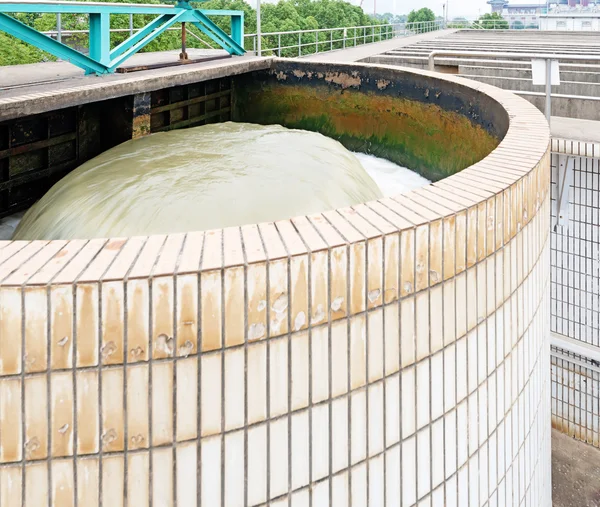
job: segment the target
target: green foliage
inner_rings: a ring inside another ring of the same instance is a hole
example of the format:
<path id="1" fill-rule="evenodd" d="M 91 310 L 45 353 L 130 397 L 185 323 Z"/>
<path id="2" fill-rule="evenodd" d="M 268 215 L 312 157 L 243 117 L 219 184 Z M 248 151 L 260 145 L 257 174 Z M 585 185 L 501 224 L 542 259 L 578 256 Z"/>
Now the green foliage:
<path id="1" fill-rule="evenodd" d="M 301 34 L 302 55 L 382 40 L 391 37 L 391 30 L 376 25 L 402 22 L 406 17 L 388 14 L 374 18 L 365 14 L 361 8 L 343 0 L 279 0 L 277 4 L 263 3 L 261 7 L 261 27 L 263 33 L 345 27 L 366 27 L 354 30 Z M 54 60 L 55 58 L 0 32 L 0 65 L 10 65 L 20 63 L 31 63 Z M 63 14 L 61 18 L 62 32 L 62 42 L 82 52 L 87 52 L 89 45 L 87 33 L 71 32 L 90 28 L 87 15 Z M 240 10 L 244 12 L 244 31 L 247 35 L 256 33 L 256 11 L 244 0 L 208 0 L 201 2 L 191 2 L 197 8 L 216 10 Z M 178 24 L 176 29 L 163 33 L 144 48 L 144 52 L 181 49 L 181 33 Z M 56 14 L 15 14 L 16 19 L 41 31 L 56 31 Z M 111 29 L 122 30 L 111 34 L 111 49 L 130 36 L 129 15 L 111 15 Z M 298 46 L 299 34 L 283 34 L 279 36 L 262 36 L 262 46 L 266 55 L 275 53 L 268 49 L 280 46 Z M 216 48 L 215 43 L 193 26 L 187 23 L 187 29 L 196 36 L 187 36 L 187 47 L 192 48 Z M 137 15 L 133 15 L 133 29 L 137 30 L 154 19 L 154 15 Z M 215 16 L 211 19 L 223 30 L 230 34 L 230 19 L 226 16 Z M 100 0 L 127 3 L 175 3 L 161 0 Z M 298 47 L 281 50 L 281 56 L 298 56 Z M 245 40 L 245 50 L 254 50 L 255 39 L 248 36 Z"/>
<path id="2" fill-rule="evenodd" d="M 512 24 L 511 28 L 517 30 L 524 29 L 525 27 L 525 25 L 520 21 L 514 21 Z"/>
<path id="3" fill-rule="evenodd" d="M 495 12 L 493 13 L 487 13 L 482 16 L 478 19 L 477 23 L 481 28 L 488 29 L 509 29 L 509 24 L 499 13 Z"/>
<path id="4" fill-rule="evenodd" d="M 431 9 L 427 8 L 422 8 L 417 11 L 413 10 L 409 13 L 407 22 L 411 23 L 418 22 L 426 22 L 435 21 L 435 15 Z"/>

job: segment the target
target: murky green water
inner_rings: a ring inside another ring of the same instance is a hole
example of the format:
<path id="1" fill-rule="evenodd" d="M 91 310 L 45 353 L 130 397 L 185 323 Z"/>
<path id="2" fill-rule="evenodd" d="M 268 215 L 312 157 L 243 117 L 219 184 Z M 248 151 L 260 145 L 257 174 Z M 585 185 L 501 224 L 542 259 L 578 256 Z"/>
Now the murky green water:
<path id="1" fill-rule="evenodd" d="M 354 155 L 336 141 L 316 133 L 280 127 L 238 123 L 221 123 L 201 127 L 156 134 L 122 144 L 85 163 L 61 180 L 37 203 L 28 211 L 15 232 L 13 239 L 62 239 L 150 235 L 204 230 L 277 220 L 334 209 L 380 198 L 382 193 Z"/>

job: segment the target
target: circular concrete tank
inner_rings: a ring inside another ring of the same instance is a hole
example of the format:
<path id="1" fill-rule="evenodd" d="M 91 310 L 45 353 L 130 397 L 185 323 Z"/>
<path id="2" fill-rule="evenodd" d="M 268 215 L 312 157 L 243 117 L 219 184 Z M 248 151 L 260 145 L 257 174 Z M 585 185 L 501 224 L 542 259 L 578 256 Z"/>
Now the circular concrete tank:
<path id="1" fill-rule="evenodd" d="M 274 60 L 270 70 L 236 77 L 233 118 L 317 130 L 356 150 L 372 152 L 417 170 L 436 182 L 404 195 L 292 220 L 186 234 L 99 240 L 0 242 L 0 504 L 114 506 L 304 506 L 521 505 L 550 507 L 549 278 L 549 129 L 541 112 L 508 91 L 454 77 L 388 67 Z"/>

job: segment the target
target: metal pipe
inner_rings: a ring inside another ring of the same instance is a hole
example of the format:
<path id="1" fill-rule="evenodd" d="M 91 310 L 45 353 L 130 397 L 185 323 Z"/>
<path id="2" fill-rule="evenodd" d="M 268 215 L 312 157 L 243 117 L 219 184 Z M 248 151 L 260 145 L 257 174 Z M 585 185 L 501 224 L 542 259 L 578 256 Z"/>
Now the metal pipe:
<path id="1" fill-rule="evenodd" d="M 550 58 L 546 58 L 546 95 L 545 112 L 547 121 L 550 126 L 551 123 L 551 115 L 552 107 L 551 103 L 552 89 L 552 62 Z"/>
<path id="2" fill-rule="evenodd" d="M 550 345 L 555 347 L 583 357 L 586 359 L 600 364 L 600 347 L 589 344 L 560 335 L 552 333 L 550 337 Z M 570 357 L 555 351 L 551 351 L 552 355 L 600 373 L 600 367 L 597 365 L 591 365 L 579 360 Z"/>
<path id="3" fill-rule="evenodd" d="M 429 53 L 428 64 L 429 70 L 435 70 L 435 57 L 442 56 L 468 56 L 485 57 L 494 56 L 502 58 L 518 58 L 543 59 L 548 58 L 556 60 L 600 61 L 600 56 L 588 55 L 574 55 L 555 53 L 526 53 L 504 52 L 480 51 L 462 51 L 436 50 Z"/>
<path id="4" fill-rule="evenodd" d="M 129 26 L 130 36 L 133 36 L 133 30 L 134 26 L 133 21 L 133 15 L 131 12 L 129 15 Z"/>
<path id="5" fill-rule="evenodd" d="M 261 4 L 261 0 L 257 0 L 257 16 L 256 20 L 257 30 L 257 52 L 258 56 L 262 56 L 261 39 L 261 12 L 260 8 Z"/>
<path id="6" fill-rule="evenodd" d="M 182 50 L 179 56 L 182 61 L 188 60 L 188 55 L 186 49 L 186 23 L 182 21 L 181 26 L 181 46 Z"/>
<path id="7" fill-rule="evenodd" d="M 61 13 L 57 13 L 56 18 L 57 16 L 57 39 L 55 39 L 59 42 L 62 42 L 62 26 Z"/>

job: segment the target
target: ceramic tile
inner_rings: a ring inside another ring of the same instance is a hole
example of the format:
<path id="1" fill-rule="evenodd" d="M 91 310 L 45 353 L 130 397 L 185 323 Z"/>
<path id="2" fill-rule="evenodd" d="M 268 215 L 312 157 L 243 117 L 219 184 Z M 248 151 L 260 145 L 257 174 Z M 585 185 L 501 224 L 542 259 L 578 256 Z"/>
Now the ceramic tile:
<path id="1" fill-rule="evenodd" d="M 429 427 L 428 427 L 418 432 L 417 437 L 417 470 L 416 470 L 418 479 L 417 482 L 418 486 L 417 491 L 418 498 L 423 498 L 431 488 L 431 436 Z"/>
<path id="2" fill-rule="evenodd" d="M 222 478 L 221 473 L 221 436 L 214 436 L 202 440 L 200 461 L 201 471 L 201 496 L 203 504 L 210 505 L 221 505 L 221 482 Z"/>
<path id="3" fill-rule="evenodd" d="M 350 322 L 350 372 L 351 384 L 350 388 L 353 390 L 365 385 L 367 380 L 366 373 L 367 366 L 366 359 L 366 324 L 364 315 L 353 316 Z"/>
<path id="4" fill-rule="evenodd" d="M 22 505 L 22 467 L 20 466 L 6 467 L 0 469 L 0 505 Z"/>
<path id="5" fill-rule="evenodd" d="M 457 316 L 455 302 L 456 302 L 455 295 L 455 283 L 453 279 L 444 283 L 443 288 L 443 324 L 444 346 L 453 343 L 456 339 L 456 318 Z"/>
<path id="6" fill-rule="evenodd" d="M 102 450 L 106 452 L 123 450 L 124 434 L 123 391 L 123 371 L 120 369 L 103 370 L 101 374 L 102 396 L 102 429 L 101 440 Z"/>
<path id="7" fill-rule="evenodd" d="M 174 389 L 173 380 L 173 363 L 169 362 L 153 363 L 151 371 L 152 377 L 152 445 L 157 446 L 169 443 L 173 441 L 173 407 L 174 409 L 173 396 Z"/>
<path id="8" fill-rule="evenodd" d="M 365 296 L 366 270 L 366 248 L 365 243 L 361 242 L 352 245 L 350 248 L 350 299 L 350 314 L 353 315 L 365 310 L 366 306 Z"/>
<path id="9" fill-rule="evenodd" d="M 134 366 L 127 368 L 127 429 L 128 427 L 127 445 L 128 449 L 148 448 L 149 444 L 149 405 L 148 401 L 149 383 L 149 366 L 146 364 Z"/>
<path id="10" fill-rule="evenodd" d="M 298 489 L 307 485 L 309 481 L 309 421 L 308 411 L 302 411 L 291 416 L 291 450 L 292 489 Z"/>
<path id="11" fill-rule="evenodd" d="M 416 425 L 416 385 L 415 368 L 411 367 L 406 369 L 402 370 L 401 377 L 401 404 L 402 430 L 402 439 L 405 439 L 413 434 L 414 434 Z"/>
<path id="12" fill-rule="evenodd" d="M 442 281 L 443 277 L 443 261 L 444 263 L 442 246 L 443 238 L 443 225 L 441 220 L 431 222 L 429 229 L 429 282 L 430 286 L 436 285 Z"/>
<path id="13" fill-rule="evenodd" d="M 392 234 L 384 237 L 384 283 L 385 287 L 384 294 L 384 303 L 388 304 L 398 299 L 400 290 L 399 286 L 399 260 L 400 238 L 399 234 Z"/>
<path id="14" fill-rule="evenodd" d="M 202 344 L 201 348 L 203 352 L 209 351 L 221 348 L 222 344 L 222 332 L 221 315 L 222 309 L 221 294 L 221 274 L 217 271 L 210 271 L 201 273 L 201 334 Z"/>
<path id="15" fill-rule="evenodd" d="M 24 309 L 26 313 L 25 326 L 25 353 L 23 359 L 26 373 L 40 372 L 46 370 L 48 361 L 47 352 L 47 331 L 48 327 L 47 320 L 47 293 L 45 288 L 29 288 L 24 290 Z"/>
<path id="16" fill-rule="evenodd" d="M 293 257 L 290 261 L 291 285 L 291 321 L 292 331 L 299 331 L 307 328 L 308 324 L 308 256 L 301 256 L 299 257 Z"/>
<path id="17" fill-rule="evenodd" d="M 430 319 L 429 298 L 429 290 L 416 295 L 416 360 L 419 361 L 430 355 L 430 328 L 429 323 Z"/>
<path id="18" fill-rule="evenodd" d="M 312 399 L 312 403 L 318 403 L 325 400 L 329 397 L 329 331 L 327 327 L 320 326 L 312 330 L 311 341 Z"/>
<path id="19" fill-rule="evenodd" d="M 326 477 L 329 472 L 329 407 L 326 405 L 319 405 L 313 408 L 311 417 L 312 459 L 312 481 L 316 481 Z"/>
<path id="20" fill-rule="evenodd" d="M 412 437 L 403 442 L 402 451 L 402 475 L 401 479 L 402 483 L 402 507 L 408 507 L 415 504 L 417 497 L 416 445 L 416 437 Z"/>
<path id="21" fill-rule="evenodd" d="M 267 426 L 263 424 L 254 427 L 248 430 L 248 505 L 254 505 L 261 504 L 267 500 Z"/>
<path id="22" fill-rule="evenodd" d="M 14 336 L 18 338 L 13 340 L 3 340 L 2 349 L 2 356 L 0 360 L 0 375 L 8 375 L 20 373 L 22 366 L 22 342 L 21 338 L 22 316 L 22 307 L 21 290 L 12 288 L 0 288 L 0 336 Z"/>
<path id="23" fill-rule="evenodd" d="M 351 460 L 351 464 L 354 465 L 365 459 L 367 446 L 367 404 L 366 391 L 362 390 L 351 393 L 350 400 L 350 415 L 351 419 L 350 432 Z"/>
<path id="24" fill-rule="evenodd" d="M 289 295 L 288 290 L 288 269 L 287 260 L 278 260 L 276 261 L 271 261 L 268 266 L 269 286 L 270 322 L 269 335 L 272 337 L 280 336 L 288 332 Z"/>
<path id="25" fill-rule="evenodd" d="M 311 326 L 322 324 L 328 320 L 328 267 L 328 252 L 323 251 L 311 254 Z"/>
<path id="26" fill-rule="evenodd" d="M 384 448 L 384 386 L 382 382 L 377 383 L 369 386 L 367 394 L 368 410 L 368 438 L 369 456 L 383 452 Z"/>
<path id="27" fill-rule="evenodd" d="M 206 436 L 213 435 L 221 431 L 221 405 L 222 401 L 221 392 L 221 356 L 217 354 L 201 356 L 201 370 L 200 390 L 202 394 L 200 411 L 201 419 L 201 435 Z"/>
<path id="28" fill-rule="evenodd" d="M 270 454 L 269 458 L 270 466 L 270 493 L 272 498 L 278 497 L 288 491 L 288 461 L 289 457 L 288 450 L 288 418 L 281 418 L 270 423 Z"/>
<path id="29" fill-rule="evenodd" d="M 267 304 L 267 268 L 265 263 L 249 265 L 247 271 L 247 298 L 248 303 L 247 312 L 247 319 L 248 327 L 247 331 L 248 341 L 251 342 L 266 338 L 267 334 L 267 314 L 266 310 Z M 226 315 L 230 307 L 226 305 Z M 238 308 L 233 311 L 239 312 Z"/>
<path id="30" fill-rule="evenodd" d="M 152 312 L 153 322 L 152 326 L 153 334 L 153 358 L 158 359 L 173 357 L 175 350 L 173 322 L 174 294 L 174 281 L 173 277 L 162 276 L 152 280 L 152 291 L 153 307 Z"/>
<path id="31" fill-rule="evenodd" d="M 54 369 L 62 369 L 71 367 L 73 359 L 73 293 L 71 287 L 63 286 L 59 286 L 50 288 L 50 296 L 51 308 L 50 312 L 51 320 L 51 330 L 50 334 L 51 346 L 50 356 L 51 358 L 51 367 Z"/>
<path id="32" fill-rule="evenodd" d="M 102 466 L 101 505 L 110 505 L 116 507 L 124 507 L 124 502 L 123 490 L 124 486 L 124 461 L 123 456 L 117 455 L 103 458 Z"/>
<path id="33" fill-rule="evenodd" d="M 286 413 L 288 409 L 288 338 L 284 337 L 270 342 L 269 353 L 270 357 L 269 368 L 270 381 L 269 385 L 270 393 L 270 416 L 275 417 Z"/>
<path id="34" fill-rule="evenodd" d="M 455 268 L 456 274 L 462 273 L 466 269 L 467 255 L 467 212 L 461 212 L 456 215 L 456 245 Z"/>
<path id="35" fill-rule="evenodd" d="M 128 467 L 127 482 L 127 495 L 130 500 L 129 505 L 135 502 L 142 504 L 150 504 L 148 484 L 150 480 L 150 461 L 148 452 L 142 452 L 128 455 L 127 462 Z"/>
<path id="36" fill-rule="evenodd" d="M 397 304 L 384 307 L 384 344 L 385 348 L 384 361 L 384 368 L 386 376 L 398 371 L 399 367 L 400 341 L 399 310 L 399 306 Z"/>
<path id="37" fill-rule="evenodd" d="M 401 234 L 400 251 L 401 279 L 401 296 L 403 297 L 415 292 L 415 229 L 403 230 Z"/>
<path id="38" fill-rule="evenodd" d="M 431 418 L 430 413 L 431 408 L 430 393 L 431 386 L 430 367 L 430 362 L 428 359 L 417 364 L 416 369 L 416 388 L 417 410 L 417 429 L 420 429 L 427 424 L 429 424 Z"/>
<path id="39" fill-rule="evenodd" d="M 347 316 L 348 307 L 347 284 L 348 256 L 348 251 L 346 247 L 339 247 L 331 250 L 330 259 L 331 266 L 330 271 L 331 288 L 330 299 L 330 313 L 332 321 Z"/>
<path id="40" fill-rule="evenodd" d="M 124 290 L 122 282 L 110 282 L 102 284 L 101 290 L 102 308 L 102 324 L 101 335 L 102 339 L 100 350 L 101 359 L 103 365 L 118 364 L 123 363 L 124 327 Z"/>
<path id="41" fill-rule="evenodd" d="M 127 359 L 130 363 L 147 360 L 149 355 L 148 349 L 149 339 L 149 310 L 150 306 L 149 297 L 149 283 L 145 280 L 132 280 L 127 283 Z"/>
<path id="42" fill-rule="evenodd" d="M 248 424 L 253 424 L 264 420 L 267 416 L 267 348 L 265 343 L 260 343 L 249 346 L 247 352 L 247 383 L 248 387 L 247 392 Z"/>
<path id="43" fill-rule="evenodd" d="M 52 457 L 65 456 L 73 455 L 73 427 L 74 423 L 73 418 L 74 414 L 73 395 L 73 378 L 71 373 L 54 373 L 50 376 L 51 408 L 51 451 Z"/>
<path id="44" fill-rule="evenodd" d="M 348 341 L 348 326 L 347 321 L 340 321 L 332 324 L 331 329 L 331 339 L 332 361 L 331 373 L 332 385 L 331 390 L 333 398 L 348 391 L 348 356 L 349 352 Z"/>
<path id="45" fill-rule="evenodd" d="M 177 288 L 176 293 L 177 308 L 176 325 L 176 355 L 180 357 L 187 357 L 188 355 L 197 353 L 198 313 L 198 279 L 196 275 L 184 275 L 176 277 L 176 284 Z"/>
<path id="46" fill-rule="evenodd" d="M 197 505 L 197 466 L 198 462 L 197 455 L 197 442 L 191 442 L 186 444 L 178 446 L 176 450 L 176 463 L 177 467 L 176 474 L 176 481 L 175 485 L 177 498 L 177 505 L 184 507 L 193 507 Z"/>
<path id="47" fill-rule="evenodd" d="M 25 459 L 31 460 L 42 459 L 48 456 L 48 422 L 45 415 L 48 413 L 47 384 L 47 380 L 45 376 L 30 377 L 25 379 L 25 387 L 24 394 L 25 400 L 24 409 L 25 425 L 24 448 Z M 39 414 L 43 414 L 42 418 Z"/>
<path id="48" fill-rule="evenodd" d="M 241 347 L 225 352 L 225 397 L 224 401 L 225 407 L 225 431 L 239 428 L 244 426 L 245 410 L 244 389 L 245 376 L 241 373 L 245 371 L 245 351 Z"/>
<path id="49" fill-rule="evenodd" d="M 368 241 L 367 246 L 368 263 L 367 274 L 367 308 L 371 309 L 381 305 L 383 301 L 383 238 L 376 238 Z"/>
<path id="50" fill-rule="evenodd" d="M 349 505 L 349 491 L 348 472 L 343 473 L 333 477 L 332 482 L 332 507 L 344 507 Z"/>
<path id="51" fill-rule="evenodd" d="M 291 410 L 298 410 L 307 407 L 309 402 L 309 341 L 307 332 L 302 332 L 292 335 L 291 340 L 291 377 L 293 380 L 291 384 Z"/>
<path id="52" fill-rule="evenodd" d="M 24 493 L 26 506 L 44 505 L 48 503 L 49 492 L 48 481 L 48 463 L 40 463 L 30 464 L 26 466 L 24 475 L 25 475 Z"/>
<path id="53" fill-rule="evenodd" d="M 224 474 L 223 479 L 225 483 L 224 486 L 224 506 L 240 506 L 244 505 L 244 488 L 239 486 L 244 483 L 244 458 L 245 454 L 244 445 L 244 431 L 235 431 L 225 435 Z M 249 475 L 251 470 L 248 470 Z"/>
<path id="54" fill-rule="evenodd" d="M 368 367 L 368 382 L 371 383 L 384 377 L 384 344 L 383 321 L 383 310 L 379 309 L 369 313 L 367 317 L 368 329 L 367 347 Z"/>
<path id="55" fill-rule="evenodd" d="M 401 367 L 404 367 L 415 362 L 416 345 L 415 320 L 415 298 L 410 298 L 401 301 L 400 332 Z"/>
<path id="56" fill-rule="evenodd" d="M 350 489 L 352 497 L 352 503 L 355 503 L 359 505 L 368 505 L 367 469 L 365 464 L 363 463 L 351 469 L 350 473 L 351 477 Z"/>
<path id="57" fill-rule="evenodd" d="M 58 505 L 67 507 L 75 505 L 74 500 L 74 483 L 73 462 L 70 460 L 54 460 L 51 465 L 52 481 L 52 488 L 51 497 L 52 505 Z"/>

